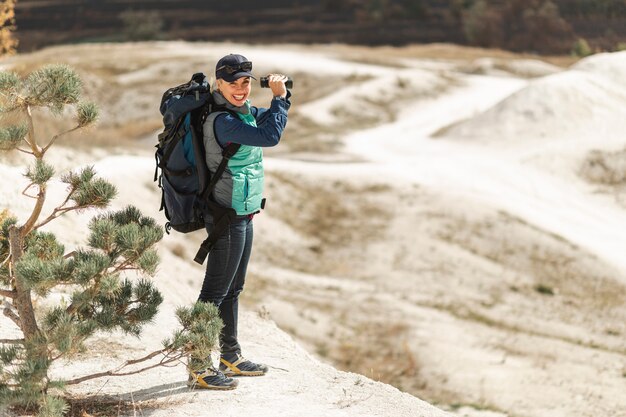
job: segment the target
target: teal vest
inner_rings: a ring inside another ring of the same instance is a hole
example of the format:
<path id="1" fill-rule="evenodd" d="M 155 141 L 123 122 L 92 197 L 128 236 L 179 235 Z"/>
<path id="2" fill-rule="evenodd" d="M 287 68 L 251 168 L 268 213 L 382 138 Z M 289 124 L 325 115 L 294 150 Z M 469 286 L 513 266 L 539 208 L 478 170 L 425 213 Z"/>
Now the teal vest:
<path id="1" fill-rule="evenodd" d="M 263 158 L 262 148 L 248 145 L 242 145 L 229 161 L 223 174 L 217 182 L 213 191 L 213 199 L 223 207 L 232 207 L 238 215 L 246 215 L 257 212 L 261 209 L 264 181 Z M 210 172 L 215 173 L 222 159 L 222 149 L 214 135 L 214 120 L 221 112 L 210 113 L 204 125 L 203 129 L 206 164 Z M 249 103 L 246 103 L 245 108 L 231 108 L 245 124 L 256 126 L 256 121 L 250 112 Z M 222 96 L 215 94 L 218 99 L 224 100 Z"/>
<path id="2" fill-rule="evenodd" d="M 263 153 L 261 147 L 241 145 L 238 151 L 229 161 L 228 166 L 233 178 L 232 206 L 236 211 L 238 215 L 250 214 L 259 211 L 262 203 L 264 184 Z M 237 113 L 238 117 L 245 123 L 256 127 L 256 120 L 249 111 L 247 114 Z M 245 104 L 249 108 L 249 103 Z"/>

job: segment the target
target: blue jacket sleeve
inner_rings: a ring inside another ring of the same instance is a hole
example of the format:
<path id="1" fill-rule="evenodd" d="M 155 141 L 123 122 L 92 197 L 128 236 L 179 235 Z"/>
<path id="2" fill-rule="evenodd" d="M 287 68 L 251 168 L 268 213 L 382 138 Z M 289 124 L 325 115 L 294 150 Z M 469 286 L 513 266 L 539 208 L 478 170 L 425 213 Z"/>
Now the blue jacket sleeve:
<path id="1" fill-rule="evenodd" d="M 216 137 L 221 146 L 224 147 L 230 142 L 246 145 L 264 147 L 270 147 L 278 144 L 283 131 L 287 123 L 287 113 L 291 104 L 289 100 L 290 94 L 289 91 L 286 99 L 277 98 L 273 98 L 269 109 L 252 107 L 251 110 L 257 122 L 257 127 L 246 124 L 237 117 L 229 113 L 222 114 L 216 117 L 214 125 Z"/>

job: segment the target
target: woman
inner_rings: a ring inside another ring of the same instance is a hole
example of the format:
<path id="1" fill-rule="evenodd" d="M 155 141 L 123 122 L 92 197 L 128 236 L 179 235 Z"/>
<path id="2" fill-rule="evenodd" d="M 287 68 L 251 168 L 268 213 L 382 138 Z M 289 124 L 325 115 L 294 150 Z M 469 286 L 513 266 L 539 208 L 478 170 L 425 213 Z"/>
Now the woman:
<path id="1" fill-rule="evenodd" d="M 231 376 L 263 376 L 268 370 L 266 365 L 255 363 L 243 358 L 237 338 L 238 298 L 244 286 L 246 271 L 251 252 L 253 233 L 253 215 L 261 210 L 264 201 L 262 195 L 264 178 L 261 147 L 276 146 L 287 123 L 287 113 L 290 106 L 289 95 L 285 85 L 286 77 L 282 75 L 269 75 L 269 86 L 274 96 L 269 109 L 250 106 L 248 99 L 251 90 L 252 64 L 243 55 L 231 54 L 220 59 L 216 66 L 216 89 L 213 94 L 216 103 L 225 107 L 227 111 L 210 113 L 203 127 L 207 167 L 214 173 L 222 159 L 222 151 L 230 143 L 240 143 L 240 148 L 229 161 L 226 169 L 215 186 L 212 197 L 220 206 L 233 208 L 238 215 L 226 231 L 218 240 L 209 254 L 206 272 L 199 298 L 201 302 L 212 302 L 217 306 L 224 325 L 220 338 L 221 357 L 219 369 L 210 368 L 200 371 L 191 372 L 190 381 L 195 387 L 213 389 L 234 389 L 238 383 Z M 209 213 L 205 216 L 207 232 L 211 232 L 213 228 L 213 219 Z"/>

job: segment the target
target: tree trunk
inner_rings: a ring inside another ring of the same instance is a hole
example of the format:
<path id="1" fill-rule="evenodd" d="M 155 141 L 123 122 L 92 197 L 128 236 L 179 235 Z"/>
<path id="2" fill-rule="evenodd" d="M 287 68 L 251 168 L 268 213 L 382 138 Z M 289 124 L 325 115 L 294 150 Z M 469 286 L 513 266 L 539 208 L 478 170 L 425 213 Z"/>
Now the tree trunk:
<path id="1" fill-rule="evenodd" d="M 26 288 L 18 277 L 14 275 L 14 284 L 17 295 L 12 302 L 16 309 L 17 309 L 23 334 L 26 341 L 31 340 L 39 331 L 34 313 L 31 297 L 31 293 L 30 289 Z M 23 230 L 13 225 L 9 230 L 9 240 L 11 252 L 11 261 L 13 268 L 23 255 L 24 241 Z"/>

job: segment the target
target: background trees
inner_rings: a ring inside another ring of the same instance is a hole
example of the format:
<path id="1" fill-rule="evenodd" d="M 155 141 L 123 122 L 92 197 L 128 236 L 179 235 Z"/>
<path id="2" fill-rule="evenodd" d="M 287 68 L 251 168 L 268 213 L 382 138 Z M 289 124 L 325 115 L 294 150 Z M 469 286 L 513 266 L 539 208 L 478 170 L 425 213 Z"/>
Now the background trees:
<path id="1" fill-rule="evenodd" d="M 466 5 L 466 11 L 462 13 L 462 22 L 465 35 L 470 44 L 486 47 L 495 47 L 514 51 L 545 52 L 569 51 L 574 46 L 575 38 L 571 25 L 563 19 L 556 4 L 550 0 L 510 0 L 501 6 L 497 6 L 487 0 L 478 0 Z"/>
<path id="2" fill-rule="evenodd" d="M 368 0 L 301 0 L 297 2 L 270 0 L 263 2 L 244 0 L 238 9 L 213 1 L 208 8 L 202 0 L 178 0 L 175 7 L 161 2 L 133 2 L 129 0 L 85 2 L 19 2 L 16 10 L 19 27 L 18 36 L 24 51 L 54 43 L 93 40 L 124 41 L 138 39 L 171 39 L 250 42 L 257 43 L 277 42 L 316 43 L 343 41 L 350 44 L 373 45 L 404 45 L 414 43 L 443 42 L 489 46 L 545 54 L 570 53 L 576 40 L 583 37 L 593 50 L 615 50 L 626 42 L 626 2 L 622 0 Z M 129 26 L 129 15 L 149 17 L 147 25 Z M 227 18 L 217 22 L 214 18 L 215 12 Z M 90 13 L 81 12 L 88 6 Z"/>

